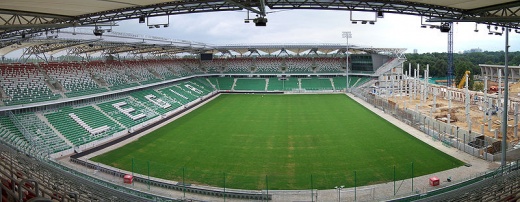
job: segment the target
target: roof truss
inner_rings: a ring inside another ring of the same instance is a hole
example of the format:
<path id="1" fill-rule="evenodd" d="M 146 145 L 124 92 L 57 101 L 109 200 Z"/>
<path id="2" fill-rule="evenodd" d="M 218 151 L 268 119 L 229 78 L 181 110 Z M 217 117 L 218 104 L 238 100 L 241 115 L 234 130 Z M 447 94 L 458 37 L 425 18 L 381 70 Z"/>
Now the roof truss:
<path id="1" fill-rule="evenodd" d="M 488 6 L 469 9 L 462 9 L 453 7 L 436 5 L 414 0 L 406 1 L 376 0 L 353 1 L 347 0 L 301 0 L 297 1 L 291 0 L 226 0 L 222 1 L 212 0 L 181 0 L 179 1 L 169 1 L 143 6 L 138 5 L 75 16 L 68 16 L 13 10 L 0 9 L 0 39 L 3 39 L 55 29 L 66 27 L 89 25 L 138 18 L 142 16 L 150 17 L 205 12 L 230 11 L 246 9 L 263 16 L 266 14 L 265 7 L 272 9 L 310 9 L 356 11 L 363 11 L 392 13 L 425 16 L 432 17 L 431 21 L 453 21 L 476 22 L 519 29 L 520 17 L 520 1 L 511 1 L 504 3 L 492 4 Z"/>

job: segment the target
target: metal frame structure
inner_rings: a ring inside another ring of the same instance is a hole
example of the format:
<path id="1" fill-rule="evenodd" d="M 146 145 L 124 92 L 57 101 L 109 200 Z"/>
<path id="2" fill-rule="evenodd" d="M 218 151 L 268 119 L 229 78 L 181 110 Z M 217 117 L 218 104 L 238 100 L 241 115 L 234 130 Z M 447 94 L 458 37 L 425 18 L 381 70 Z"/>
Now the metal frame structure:
<path id="1" fill-rule="evenodd" d="M 449 23 L 451 28 L 449 32 L 448 33 L 448 49 L 447 54 L 448 58 L 447 79 L 447 86 L 452 87 L 454 76 L 454 63 L 453 44 L 453 23 L 451 22 Z"/>
<path id="2" fill-rule="evenodd" d="M 62 31 L 60 37 L 40 37 L 28 38 L 21 41 L 0 46 L 0 55 L 4 56 L 9 53 L 17 50 L 24 49 L 20 58 L 22 62 L 27 60 L 33 56 L 47 62 L 55 54 L 62 52 L 69 56 L 79 56 L 84 58 L 94 54 L 111 55 L 127 54 L 139 58 L 146 54 L 150 56 L 162 56 L 167 55 L 172 57 L 189 54 L 195 55 L 202 53 L 209 53 L 227 55 L 238 55 L 242 57 L 262 55 L 263 54 L 274 56 L 273 53 L 285 51 L 288 55 L 289 51 L 296 55 L 300 55 L 306 52 L 317 54 L 333 54 L 348 53 L 344 44 L 244 44 L 222 45 L 213 45 L 182 40 L 169 39 L 158 37 L 138 35 L 134 34 L 117 32 L 108 33 L 104 38 L 97 38 L 86 32 L 80 30 L 76 30 L 73 35 L 85 35 L 91 37 L 79 40 L 67 35 L 73 32 Z M 380 54 L 398 58 L 404 58 L 405 48 L 379 48 L 358 46 L 349 44 L 348 49 L 353 53 Z"/>
<path id="3" fill-rule="evenodd" d="M 327 0 L 323 1 L 316 1 L 306 0 L 300 1 L 278 0 L 226 0 L 222 1 L 194 0 L 183 0 L 179 1 L 168 1 L 144 6 L 136 5 L 117 9 L 101 11 L 75 16 L 68 16 L 34 12 L 2 9 L 0 7 L 0 39 L 6 39 L 41 32 L 68 27 L 76 27 L 139 18 L 144 16 L 149 17 L 166 16 L 182 14 L 208 12 L 247 10 L 257 14 L 262 17 L 266 16 L 266 6 L 272 10 L 279 9 L 304 9 L 377 12 L 425 16 L 429 16 L 431 22 L 475 22 L 512 28 L 520 28 L 520 1 L 512 1 L 504 3 L 491 4 L 491 6 L 479 7 L 472 9 L 462 9 L 454 7 L 431 4 L 418 1 L 383 1 L 379 0 L 353 1 L 342 0 L 338 1 Z"/>

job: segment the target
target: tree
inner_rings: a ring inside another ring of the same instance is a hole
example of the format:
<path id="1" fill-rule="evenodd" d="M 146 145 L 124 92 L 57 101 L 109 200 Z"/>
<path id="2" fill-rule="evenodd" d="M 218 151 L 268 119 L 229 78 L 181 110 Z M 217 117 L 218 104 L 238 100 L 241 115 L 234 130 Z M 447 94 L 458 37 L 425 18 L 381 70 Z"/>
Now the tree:
<path id="1" fill-rule="evenodd" d="M 478 91 L 483 91 L 484 89 L 484 83 L 480 81 L 478 82 L 474 82 L 473 86 L 473 90 Z"/>

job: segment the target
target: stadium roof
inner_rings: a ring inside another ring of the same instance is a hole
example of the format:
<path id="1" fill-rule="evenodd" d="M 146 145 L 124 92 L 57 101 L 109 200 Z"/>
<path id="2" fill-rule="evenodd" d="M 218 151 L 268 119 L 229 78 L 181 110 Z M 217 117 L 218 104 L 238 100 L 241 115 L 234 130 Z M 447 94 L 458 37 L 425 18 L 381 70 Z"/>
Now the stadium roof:
<path id="1" fill-rule="evenodd" d="M 20 49 L 24 49 L 22 57 L 38 56 L 42 55 L 44 60 L 47 55 L 53 55 L 60 52 L 64 55 L 77 56 L 82 56 L 95 54 L 108 55 L 124 55 L 141 57 L 142 55 L 155 57 L 160 56 L 171 56 L 188 54 L 211 53 L 226 56 L 250 56 L 265 55 L 276 56 L 280 55 L 325 54 L 342 54 L 346 53 L 347 49 L 344 44 L 253 44 L 213 45 L 183 40 L 179 40 L 130 34 L 128 33 L 114 32 L 106 33 L 105 38 L 97 38 L 88 33 L 85 33 L 80 30 L 74 32 L 76 36 L 72 37 L 65 36 L 66 30 L 60 33 L 60 37 L 39 36 L 16 42 L 4 47 L 0 48 L 0 56 L 4 56 L 9 53 Z M 395 57 L 400 57 L 407 50 L 403 48 L 385 48 L 363 47 L 355 45 L 351 45 L 348 52 L 355 53 L 369 53 L 389 55 Z M 90 37 L 83 37 L 87 35 Z"/>
<path id="2" fill-rule="evenodd" d="M 149 17 L 204 12 L 241 10 L 247 9 L 262 16 L 266 16 L 266 7 L 272 10 L 279 9 L 315 9 L 353 11 L 363 11 L 392 13 L 427 16 L 432 21 L 454 21 L 477 22 L 514 28 L 519 28 L 520 18 L 520 0 L 439 0 L 435 1 L 427 0 L 410 0 L 404 1 L 382 0 L 351 1 L 323 0 L 319 1 L 309 0 L 227 0 L 223 1 L 193 0 L 166 1 L 162 0 L 121 0 L 117 1 L 105 0 L 17 0 L 15 1 L 3 1 L 0 5 L 0 40 L 18 36 L 67 27 L 91 25 L 129 19 L 136 19 L 142 17 Z"/>

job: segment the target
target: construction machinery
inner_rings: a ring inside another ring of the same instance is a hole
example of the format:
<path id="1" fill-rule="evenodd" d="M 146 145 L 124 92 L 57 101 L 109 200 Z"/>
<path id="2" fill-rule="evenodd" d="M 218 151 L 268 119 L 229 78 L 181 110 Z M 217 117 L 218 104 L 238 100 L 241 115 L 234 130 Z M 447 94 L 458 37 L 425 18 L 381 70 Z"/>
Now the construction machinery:
<path id="1" fill-rule="evenodd" d="M 464 88 L 464 86 L 466 82 L 466 77 L 470 75 L 470 71 L 468 70 L 466 71 L 465 72 L 459 83 L 457 87 L 460 89 Z M 469 77 L 468 77 L 468 83 L 469 81 Z"/>

